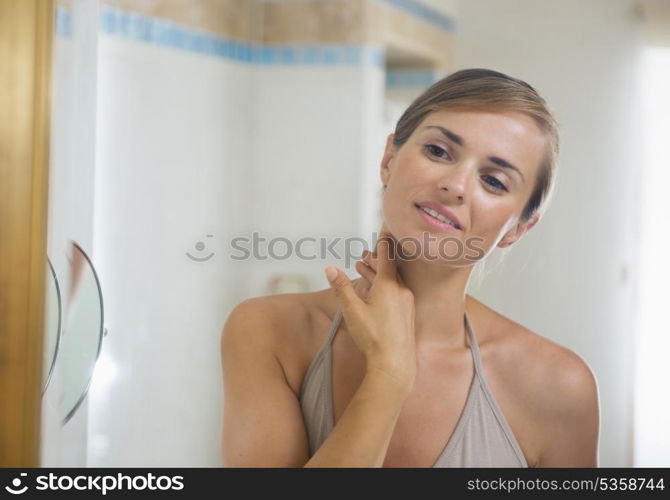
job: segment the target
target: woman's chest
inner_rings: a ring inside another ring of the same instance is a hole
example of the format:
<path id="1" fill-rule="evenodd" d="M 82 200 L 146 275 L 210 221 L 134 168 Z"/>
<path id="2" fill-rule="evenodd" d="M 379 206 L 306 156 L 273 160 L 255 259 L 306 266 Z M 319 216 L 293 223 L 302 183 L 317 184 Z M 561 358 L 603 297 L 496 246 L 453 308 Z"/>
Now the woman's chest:
<path id="1" fill-rule="evenodd" d="M 404 401 L 391 436 L 383 467 L 432 467 L 448 448 L 454 447 L 450 440 L 456 434 L 463 433 L 467 424 L 465 417 L 471 418 L 472 414 L 464 415 L 465 406 L 474 407 L 472 399 L 480 398 L 486 401 L 480 392 L 483 388 L 475 375 L 475 365 L 469 348 L 457 354 L 420 356 L 417 365 L 418 370 L 412 391 Z M 332 393 L 334 409 L 334 423 L 338 422 L 365 376 L 366 365 L 364 357 L 354 346 L 343 342 L 334 342 L 331 350 L 332 374 Z M 507 422 L 529 463 L 534 463 L 533 428 L 528 421 L 529 415 L 519 406 L 510 386 L 499 377 L 490 377 L 489 390 Z M 498 375 L 500 370 L 496 367 L 490 371 Z M 488 409 L 479 407 L 480 412 Z M 481 419 L 481 414 L 473 417 Z"/>
<path id="2" fill-rule="evenodd" d="M 474 367 L 468 350 L 458 356 L 452 357 L 447 361 L 433 357 L 420 359 L 417 365 L 417 372 L 412 391 L 404 401 L 391 437 L 383 467 L 432 467 L 444 450 L 458 424 L 469 395 L 473 380 Z M 332 392 L 334 408 L 334 423 L 338 422 L 361 383 L 365 375 L 365 360 L 360 353 L 356 353 L 345 346 L 335 344 L 331 350 L 332 362 Z"/>

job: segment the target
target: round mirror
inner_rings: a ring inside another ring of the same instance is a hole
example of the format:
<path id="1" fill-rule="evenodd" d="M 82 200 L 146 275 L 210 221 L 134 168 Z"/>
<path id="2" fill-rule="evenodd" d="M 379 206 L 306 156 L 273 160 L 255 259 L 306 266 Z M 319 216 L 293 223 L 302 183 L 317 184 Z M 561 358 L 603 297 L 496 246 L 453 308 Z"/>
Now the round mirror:
<path id="1" fill-rule="evenodd" d="M 52 376 L 59 348 L 61 333 L 62 307 L 60 290 L 59 285 L 55 271 L 50 259 L 47 255 L 47 262 L 48 264 L 46 286 L 45 309 L 45 328 L 43 358 L 42 394 L 44 395 Z"/>
<path id="2" fill-rule="evenodd" d="M 103 300 L 99 280 L 91 261 L 81 247 L 72 241 L 70 247 L 71 253 L 68 257 L 70 273 L 67 280 L 67 287 L 63 289 L 65 307 L 63 317 L 62 335 L 58 361 L 61 374 L 62 393 L 58 404 L 64 423 L 69 421 L 83 401 L 89 388 L 102 343 L 103 333 Z"/>

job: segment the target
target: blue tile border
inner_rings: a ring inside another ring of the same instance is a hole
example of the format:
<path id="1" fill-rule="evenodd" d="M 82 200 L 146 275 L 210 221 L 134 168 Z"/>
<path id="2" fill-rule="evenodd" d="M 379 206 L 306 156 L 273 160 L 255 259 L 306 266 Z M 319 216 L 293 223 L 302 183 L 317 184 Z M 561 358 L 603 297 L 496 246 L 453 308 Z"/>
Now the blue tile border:
<path id="1" fill-rule="evenodd" d="M 456 22 L 454 18 L 441 13 L 424 5 L 419 3 L 415 0 L 383 0 L 387 3 L 405 11 L 410 14 L 420 18 L 443 30 L 451 32 L 456 31 Z"/>
<path id="2" fill-rule="evenodd" d="M 261 45 L 214 35 L 172 22 L 145 16 L 105 5 L 101 7 L 101 31 L 105 34 L 177 49 L 231 59 L 241 62 L 262 65 L 370 65 L 382 66 L 384 62 L 383 50 L 376 46 L 340 45 Z"/>
<path id="3" fill-rule="evenodd" d="M 176 23 L 157 18 L 153 18 L 107 5 L 100 5 L 100 31 L 105 34 L 172 48 L 259 65 L 299 65 L 303 66 L 320 65 L 347 65 L 351 66 L 368 65 L 381 67 L 384 63 L 384 53 L 382 48 L 374 45 L 291 45 L 273 44 L 261 45 L 215 35 Z M 383 0 L 448 30 L 453 30 L 455 25 L 452 19 L 417 3 L 415 0 Z M 73 33 L 73 16 L 71 10 L 61 7 L 56 7 L 55 29 L 58 36 L 71 37 Z M 387 75 L 387 82 L 392 85 L 427 85 L 430 78 L 424 70 L 415 74 L 395 75 Z"/>

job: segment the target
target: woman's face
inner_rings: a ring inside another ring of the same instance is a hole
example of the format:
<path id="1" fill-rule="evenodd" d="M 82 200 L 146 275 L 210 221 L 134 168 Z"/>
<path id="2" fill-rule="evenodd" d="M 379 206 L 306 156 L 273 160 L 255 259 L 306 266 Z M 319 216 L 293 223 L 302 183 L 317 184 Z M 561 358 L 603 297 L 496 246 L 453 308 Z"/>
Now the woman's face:
<path id="1" fill-rule="evenodd" d="M 403 146 L 396 150 L 389 135 L 381 167 L 382 182 L 387 185 L 383 197 L 383 211 L 386 228 L 402 243 L 405 253 L 414 255 L 421 248 L 424 256 L 447 261 L 452 265 L 470 265 L 486 256 L 494 246 L 508 246 L 518 239 L 538 221 L 537 215 L 526 223 L 520 223 L 520 216 L 533 191 L 537 172 L 546 147 L 546 139 L 533 119 L 519 112 L 496 112 L 441 110 L 429 114 L 419 125 Z M 458 227 L 454 228 L 438 221 L 416 206 L 432 201 L 447 209 L 457 220 Z M 410 239 L 417 243 L 407 244 Z"/>

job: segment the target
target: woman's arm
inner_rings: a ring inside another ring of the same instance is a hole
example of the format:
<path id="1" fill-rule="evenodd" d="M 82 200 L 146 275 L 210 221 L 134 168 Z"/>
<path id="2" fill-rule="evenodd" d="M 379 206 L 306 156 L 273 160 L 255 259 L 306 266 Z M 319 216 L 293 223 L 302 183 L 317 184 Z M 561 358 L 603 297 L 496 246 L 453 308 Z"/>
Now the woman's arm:
<path id="1" fill-rule="evenodd" d="M 309 459 L 308 442 L 298 398 L 285 379 L 282 367 L 274 354 L 272 329 L 278 327 L 271 310 L 262 298 L 246 300 L 233 309 L 226 322 L 221 337 L 221 352 L 224 386 L 223 433 L 222 442 L 224 467 L 381 467 L 401 408 L 409 388 L 380 370 L 369 371 L 331 433 L 314 455 Z"/>
<path id="2" fill-rule="evenodd" d="M 221 356 L 223 380 L 223 397 L 222 455 L 224 467 L 301 467 L 308 459 L 308 443 L 297 398 L 284 376 L 283 369 L 274 353 L 276 341 L 273 334 L 279 326 L 278 317 L 265 299 L 255 298 L 243 301 L 232 310 L 225 323 L 221 336 Z"/>
<path id="3" fill-rule="evenodd" d="M 546 379 L 547 408 L 546 421 L 542 423 L 542 428 L 546 430 L 543 434 L 546 438 L 539 457 L 537 467 L 598 467 L 598 450 L 600 413 L 597 381 L 589 365 L 574 352 L 566 350 L 555 368 L 561 375 Z"/>
<path id="4" fill-rule="evenodd" d="M 400 387 L 384 373 L 368 371 L 344 412 L 328 437 L 305 465 L 305 467 L 382 467 L 395 426 L 407 393 L 405 387 Z"/>

